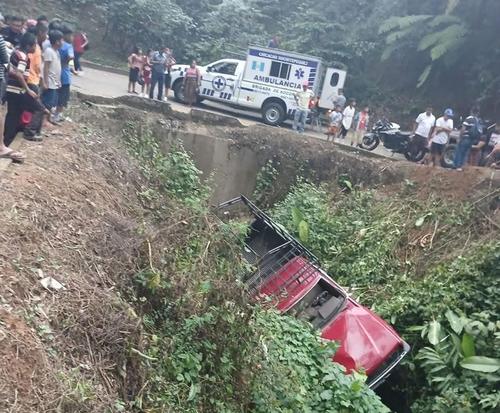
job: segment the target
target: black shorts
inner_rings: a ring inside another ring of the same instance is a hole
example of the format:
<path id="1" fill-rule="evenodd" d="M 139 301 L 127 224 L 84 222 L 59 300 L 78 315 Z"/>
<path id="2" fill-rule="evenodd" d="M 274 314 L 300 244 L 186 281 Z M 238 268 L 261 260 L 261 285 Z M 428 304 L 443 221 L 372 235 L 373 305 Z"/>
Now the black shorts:
<path id="1" fill-rule="evenodd" d="M 430 148 L 430 150 L 431 154 L 440 156 L 443 154 L 445 146 L 446 146 L 445 144 L 441 144 L 433 142 L 432 141 Z"/>
<path id="2" fill-rule="evenodd" d="M 130 68 L 129 73 L 129 81 L 134 83 L 138 81 L 139 75 L 139 68 Z"/>
<path id="3" fill-rule="evenodd" d="M 165 75 L 164 86 L 169 89 L 171 86 L 171 84 L 172 78 L 170 73 L 166 73 Z"/>
<path id="4" fill-rule="evenodd" d="M 67 85 L 63 85 L 58 89 L 58 93 L 57 100 L 58 100 L 57 105 L 59 107 L 67 107 L 70 97 L 70 86 L 69 84 Z"/>

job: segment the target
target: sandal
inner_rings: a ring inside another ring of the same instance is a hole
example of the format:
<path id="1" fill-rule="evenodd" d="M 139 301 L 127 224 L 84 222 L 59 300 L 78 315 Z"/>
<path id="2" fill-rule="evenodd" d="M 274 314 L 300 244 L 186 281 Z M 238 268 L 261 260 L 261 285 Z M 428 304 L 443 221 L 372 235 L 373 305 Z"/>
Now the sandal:
<path id="1" fill-rule="evenodd" d="M 10 159 L 12 162 L 17 163 L 23 163 L 25 157 L 21 152 L 17 152 L 13 150 L 3 154 L 0 154 L 0 159 Z"/>

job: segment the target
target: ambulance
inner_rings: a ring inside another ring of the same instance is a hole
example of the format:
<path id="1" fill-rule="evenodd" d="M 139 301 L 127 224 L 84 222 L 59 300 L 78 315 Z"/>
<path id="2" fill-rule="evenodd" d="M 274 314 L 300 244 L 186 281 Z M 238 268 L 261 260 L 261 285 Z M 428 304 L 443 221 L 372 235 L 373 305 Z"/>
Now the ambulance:
<path id="1" fill-rule="evenodd" d="M 277 126 L 284 122 L 287 118 L 293 118 L 297 105 L 294 98 L 294 94 L 301 89 L 306 81 L 316 96 L 320 96 L 319 107 L 326 110 L 333 108 L 332 100 L 338 94 L 338 90 L 343 88 L 346 78 L 346 71 L 333 68 L 325 68 L 320 58 L 290 52 L 282 50 L 251 46 L 248 51 L 246 60 L 228 59 L 221 59 L 205 66 L 199 67 L 201 74 L 201 84 L 199 92 L 199 101 L 206 100 L 214 101 L 236 107 L 260 112 L 265 123 L 270 125 Z M 172 69 L 172 88 L 177 101 L 184 102 L 183 87 L 184 74 L 189 65 L 175 65 Z"/>

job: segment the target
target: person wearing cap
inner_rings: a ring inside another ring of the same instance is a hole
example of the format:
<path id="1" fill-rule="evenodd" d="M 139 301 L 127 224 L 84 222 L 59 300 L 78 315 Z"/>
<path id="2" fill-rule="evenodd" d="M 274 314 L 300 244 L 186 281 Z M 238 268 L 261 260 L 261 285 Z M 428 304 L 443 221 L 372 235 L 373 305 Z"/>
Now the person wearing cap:
<path id="1" fill-rule="evenodd" d="M 309 89 L 309 85 L 307 81 L 305 81 L 302 86 L 302 90 L 295 93 L 294 98 L 297 105 L 294 116 L 293 126 L 293 130 L 299 133 L 303 133 L 305 129 L 305 125 L 309 111 L 309 106 L 310 100 L 314 97 L 314 93 Z"/>
<path id="2" fill-rule="evenodd" d="M 453 168 L 458 171 L 462 171 L 464 165 L 467 161 L 472 147 L 475 144 L 474 129 L 478 130 L 481 121 L 479 117 L 479 112 L 480 112 L 478 107 L 473 107 L 470 114 L 463 123 L 460 133 L 460 139 L 455 151 L 454 161 Z"/>
<path id="3" fill-rule="evenodd" d="M 445 147 L 448 142 L 450 134 L 453 130 L 454 125 L 453 122 L 453 118 L 454 114 L 452 109 L 446 109 L 442 117 L 439 117 L 436 121 L 434 130 L 432 136 L 430 140 L 430 162 L 432 166 L 436 166 L 436 163 L 440 164 Z"/>

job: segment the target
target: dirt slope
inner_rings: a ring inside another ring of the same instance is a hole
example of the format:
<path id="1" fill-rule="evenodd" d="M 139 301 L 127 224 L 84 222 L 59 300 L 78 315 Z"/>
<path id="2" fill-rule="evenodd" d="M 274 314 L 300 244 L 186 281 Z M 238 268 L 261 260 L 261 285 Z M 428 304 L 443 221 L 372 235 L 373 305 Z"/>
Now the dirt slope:
<path id="1" fill-rule="evenodd" d="M 134 184 L 137 180 L 133 166 L 116 150 L 111 148 L 109 140 L 89 133 L 85 135 L 72 125 L 66 125 L 60 133 L 49 135 L 41 145 L 29 145 L 24 148 L 29 160 L 22 166 L 12 166 L 0 178 L 1 197 L 0 234 L 0 378 L 0 411 L 23 412 L 68 411 L 103 411 L 119 398 L 124 399 L 128 391 L 137 392 L 138 378 L 134 376 L 133 359 L 127 356 L 129 346 L 140 347 L 138 321 L 133 312 L 117 295 L 117 286 L 124 287 L 134 266 L 135 232 L 141 212 L 135 193 Z M 43 277 L 52 277 L 65 286 L 65 290 L 53 291 L 43 288 L 40 282 Z"/>

